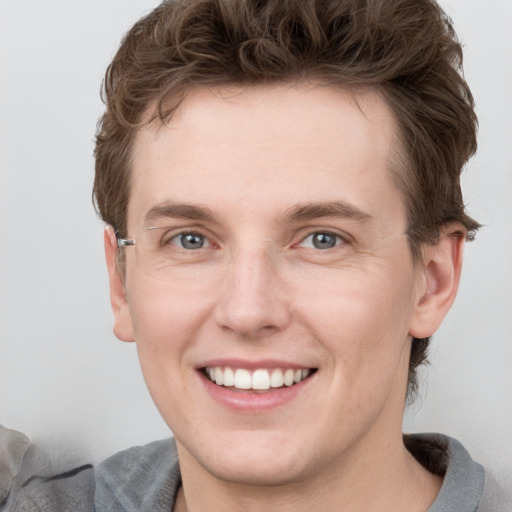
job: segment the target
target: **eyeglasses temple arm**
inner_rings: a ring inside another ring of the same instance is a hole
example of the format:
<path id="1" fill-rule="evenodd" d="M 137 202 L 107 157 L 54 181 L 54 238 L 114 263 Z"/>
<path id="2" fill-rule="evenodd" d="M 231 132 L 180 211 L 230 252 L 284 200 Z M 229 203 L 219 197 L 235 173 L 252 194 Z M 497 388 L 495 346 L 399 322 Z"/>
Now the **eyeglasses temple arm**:
<path id="1" fill-rule="evenodd" d="M 124 247 L 133 246 L 136 244 L 136 240 L 132 239 L 127 239 L 117 238 L 117 246 L 120 247 Z"/>

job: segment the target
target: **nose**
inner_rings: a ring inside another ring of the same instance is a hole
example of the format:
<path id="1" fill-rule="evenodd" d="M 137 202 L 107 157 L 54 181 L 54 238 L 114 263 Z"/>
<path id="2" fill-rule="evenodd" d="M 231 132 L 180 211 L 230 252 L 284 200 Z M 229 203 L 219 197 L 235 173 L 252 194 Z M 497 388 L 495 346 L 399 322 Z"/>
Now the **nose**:
<path id="1" fill-rule="evenodd" d="M 285 288 L 279 278 L 276 260 L 266 250 L 238 251 L 230 261 L 226 277 L 220 291 L 221 296 L 216 308 L 216 321 L 222 328 L 232 331 L 245 338 L 256 338 L 283 330 L 289 323 L 290 315 Z"/>

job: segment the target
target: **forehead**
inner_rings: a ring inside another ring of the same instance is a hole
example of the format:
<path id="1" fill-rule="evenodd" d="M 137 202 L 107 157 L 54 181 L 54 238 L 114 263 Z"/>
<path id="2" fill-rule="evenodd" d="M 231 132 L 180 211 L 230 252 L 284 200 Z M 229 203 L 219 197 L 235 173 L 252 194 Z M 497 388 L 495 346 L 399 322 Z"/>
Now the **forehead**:
<path id="1" fill-rule="evenodd" d="M 266 207 L 285 210 L 297 203 L 344 200 L 363 210 L 373 205 L 376 210 L 385 190 L 395 197 L 389 198 L 401 212 L 402 202 L 391 175 L 398 147 L 396 124 L 392 113 L 379 93 L 371 91 L 355 93 L 312 85 L 276 86 L 238 88 L 196 89 L 189 92 L 167 124 L 155 121 L 138 133 L 134 146 L 133 171 L 128 224 L 138 223 L 148 209 L 169 201 L 199 204 L 227 210 L 240 207 L 258 209 L 261 216 Z"/>

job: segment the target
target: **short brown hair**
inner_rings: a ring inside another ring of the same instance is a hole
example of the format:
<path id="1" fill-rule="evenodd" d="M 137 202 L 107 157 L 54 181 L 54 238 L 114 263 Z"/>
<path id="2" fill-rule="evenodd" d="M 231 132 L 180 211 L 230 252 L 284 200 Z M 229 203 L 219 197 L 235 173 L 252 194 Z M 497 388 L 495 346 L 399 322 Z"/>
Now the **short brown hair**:
<path id="1" fill-rule="evenodd" d="M 97 209 L 103 220 L 114 227 L 119 236 L 126 236 L 126 220 L 130 186 L 131 150 L 137 130 L 147 121 L 148 109 L 154 105 L 153 119 L 158 117 L 165 123 L 182 97 L 191 87 L 205 86 L 268 84 L 295 81 L 312 81 L 336 87 L 353 89 L 370 88 L 379 90 L 396 116 L 400 131 L 403 168 L 393 174 L 403 193 L 407 209 L 409 242 L 416 258 L 423 243 L 435 243 L 440 227 L 455 221 L 463 226 L 470 240 L 480 225 L 465 214 L 459 178 L 463 166 L 476 149 L 476 118 L 472 95 L 462 75 L 462 50 L 449 19 L 434 0 L 167 0 L 135 24 L 125 37 L 105 76 L 103 93 L 106 109 L 98 128 L 95 153 L 96 171 L 93 194 Z M 427 339 L 413 339 L 410 359 L 409 390 L 415 391 L 417 386 L 416 367 L 425 361 L 429 343 Z M 168 98 L 174 99 L 170 108 Z"/>

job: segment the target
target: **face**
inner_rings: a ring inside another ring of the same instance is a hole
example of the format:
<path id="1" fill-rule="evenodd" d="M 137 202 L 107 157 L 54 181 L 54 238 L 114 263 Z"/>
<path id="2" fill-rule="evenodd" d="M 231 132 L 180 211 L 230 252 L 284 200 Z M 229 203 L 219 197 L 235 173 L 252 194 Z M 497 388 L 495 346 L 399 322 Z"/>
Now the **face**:
<path id="1" fill-rule="evenodd" d="M 342 464 L 374 455 L 392 431 L 400 437 L 411 335 L 424 283 L 422 269 L 413 263 L 407 241 L 404 202 L 391 177 L 392 150 L 397 144 L 393 116 L 377 92 L 354 95 L 317 86 L 276 87 L 191 91 L 167 126 L 153 125 L 139 133 L 134 149 L 133 180 L 128 215 L 128 235 L 141 241 L 137 254 L 134 247 L 126 248 L 126 276 L 117 300 L 115 332 L 126 341 L 135 339 L 145 379 L 157 407 L 176 436 L 182 466 L 195 466 L 215 477 L 246 483 L 296 482 L 318 476 Z M 141 257 L 142 239 L 151 258 Z"/>

